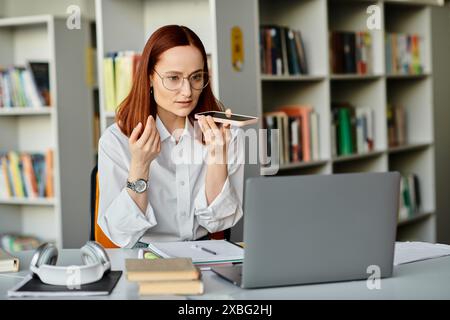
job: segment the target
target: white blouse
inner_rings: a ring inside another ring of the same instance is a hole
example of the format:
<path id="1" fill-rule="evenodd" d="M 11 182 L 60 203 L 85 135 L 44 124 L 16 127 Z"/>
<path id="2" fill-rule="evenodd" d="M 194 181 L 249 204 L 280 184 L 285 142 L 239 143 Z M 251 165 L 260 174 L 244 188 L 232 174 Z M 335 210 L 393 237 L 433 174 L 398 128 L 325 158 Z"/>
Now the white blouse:
<path id="1" fill-rule="evenodd" d="M 219 195 L 208 206 L 205 191 L 205 187 L 207 147 L 196 139 L 201 135 L 200 128 L 194 128 L 187 118 L 184 129 L 177 144 L 174 136 L 169 133 L 157 115 L 156 124 L 161 140 L 161 152 L 152 162 L 149 170 L 148 206 L 144 214 L 128 193 L 126 185 L 130 167 L 131 155 L 129 150 L 128 137 L 121 132 L 117 124 L 110 125 L 99 140 L 98 168 L 99 178 L 99 207 L 97 223 L 112 242 L 121 247 L 132 247 L 141 237 L 145 236 L 144 242 L 161 241 L 194 240 L 215 232 L 227 229 L 235 225 L 243 215 L 242 206 L 245 153 L 242 130 L 231 127 L 231 139 L 228 151 L 228 176 Z"/>

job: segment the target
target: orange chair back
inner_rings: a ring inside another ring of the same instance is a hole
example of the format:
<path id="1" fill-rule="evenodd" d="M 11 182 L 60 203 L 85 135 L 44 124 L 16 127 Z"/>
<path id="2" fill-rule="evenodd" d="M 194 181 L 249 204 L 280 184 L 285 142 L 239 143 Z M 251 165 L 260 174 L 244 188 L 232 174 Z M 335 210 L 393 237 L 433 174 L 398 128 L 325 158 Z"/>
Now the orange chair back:
<path id="1" fill-rule="evenodd" d="M 95 210 L 95 230 L 94 228 L 95 241 L 96 241 L 101 244 L 104 248 L 120 248 L 114 244 L 103 232 L 99 225 L 97 223 L 98 216 L 99 196 L 99 194 L 98 173 L 97 172 L 96 179 L 96 185 Z"/>

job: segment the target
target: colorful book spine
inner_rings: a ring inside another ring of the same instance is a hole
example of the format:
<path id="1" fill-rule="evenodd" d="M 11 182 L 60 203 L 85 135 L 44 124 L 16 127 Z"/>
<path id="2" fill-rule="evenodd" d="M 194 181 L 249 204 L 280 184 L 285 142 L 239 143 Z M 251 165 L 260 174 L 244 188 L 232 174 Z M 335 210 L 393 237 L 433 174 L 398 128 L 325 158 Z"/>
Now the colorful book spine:
<path id="1" fill-rule="evenodd" d="M 54 166 L 53 151 L 50 149 L 46 151 L 45 156 L 46 177 L 46 190 L 45 188 L 47 198 L 50 198 L 54 197 L 54 183 L 53 170 Z"/>
<path id="2" fill-rule="evenodd" d="M 338 113 L 339 119 L 339 155 L 349 155 L 353 153 L 353 149 L 351 133 L 351 123 L 349 110 L 346 108 L 340 108 Z"/>
<path id="3" fill-rule="evenodd" d="M 47 164 L 45 154 L 36 154 L 20 153 L 13 151 L 0 155 L 0 198 L 20 197 L 27 198 L 33 198 L 44 197 L 48 195 L 53 198 L 54 194 L 53 178 L 49 179 L 53 174 L 53 167 L 52 160 Z M 51 149 L 46 153 L 52 154 Z M 49 174 L 45 174 L 48 170 Z M 48 168 L 43 167 L 48 166 Z"/>

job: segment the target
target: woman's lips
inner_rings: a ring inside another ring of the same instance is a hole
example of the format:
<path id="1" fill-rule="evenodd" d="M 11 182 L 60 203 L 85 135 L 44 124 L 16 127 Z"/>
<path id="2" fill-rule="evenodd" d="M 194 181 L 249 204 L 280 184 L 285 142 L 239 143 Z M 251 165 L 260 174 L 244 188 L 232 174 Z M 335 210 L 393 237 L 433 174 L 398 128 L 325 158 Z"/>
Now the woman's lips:
<path id="1" fill-rule="evenodd" d="M 176 103 L 181 106 L 184 107 L 191 106 L 189 105 L 193 102 L 191 101 L 177 101 Z"/>

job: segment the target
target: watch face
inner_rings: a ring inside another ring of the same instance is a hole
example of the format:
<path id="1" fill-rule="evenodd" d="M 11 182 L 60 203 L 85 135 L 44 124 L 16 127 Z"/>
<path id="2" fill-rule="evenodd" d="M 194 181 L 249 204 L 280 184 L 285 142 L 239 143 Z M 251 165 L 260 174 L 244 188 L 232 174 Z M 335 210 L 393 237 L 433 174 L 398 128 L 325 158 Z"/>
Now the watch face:
<path id="1" fill-rule="evenodd" d="M 135 182 L 135 186 L 136 192 L 141 193 L 145 191 L 147 186 L 147 184 L 145 180 L 140 179 Z"/>

